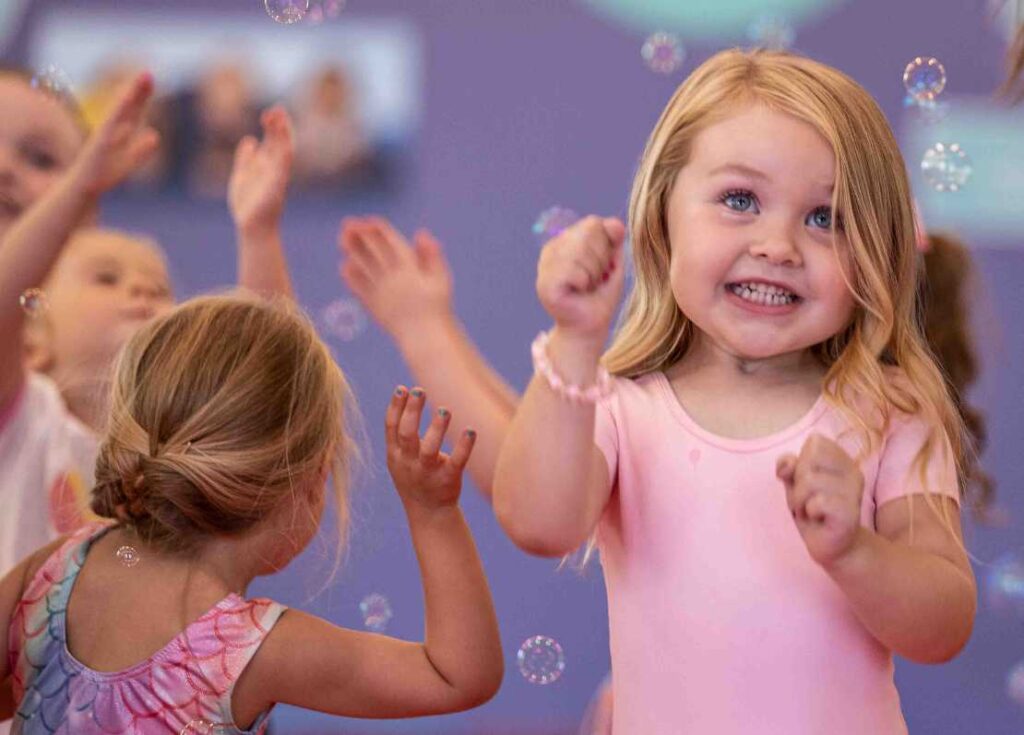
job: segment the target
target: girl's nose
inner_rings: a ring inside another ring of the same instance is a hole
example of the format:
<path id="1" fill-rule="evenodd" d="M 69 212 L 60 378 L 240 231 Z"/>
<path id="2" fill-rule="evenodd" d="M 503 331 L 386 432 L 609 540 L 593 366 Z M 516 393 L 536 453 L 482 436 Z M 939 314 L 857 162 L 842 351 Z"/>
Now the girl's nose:
<path id="1" fill-rule="evenodd" d="M 802 258 L 791 233 L 781 229 L 771 231 L 767 231 L 751 245 L 750 252 L 755 258 L 762 259 L 773 265 L 792 267 L 799 267 L 802 263 Z"/>

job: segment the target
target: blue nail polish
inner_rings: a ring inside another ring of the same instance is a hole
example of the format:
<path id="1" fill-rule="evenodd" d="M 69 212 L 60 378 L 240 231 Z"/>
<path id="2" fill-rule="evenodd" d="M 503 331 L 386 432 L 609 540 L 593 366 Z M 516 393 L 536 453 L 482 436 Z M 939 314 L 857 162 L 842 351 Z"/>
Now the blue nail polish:
<path id="1" fill-rule="evenodd" d="M 417 398 L 421 398 L 424 394 L 424 393 L 421 389 L 417 388 L 411 391 L 411 395 Z"/>
<path id="2" fill-rule="evenodd" d="M 438 409 L 438 414 L 443 418 L 447 418 L 451 415 L 450 414 L 449 410 L 445 408 L 442 408 Z"/>
<path id="3" fill-rule="evenodd" d="M 466 435 L 471 439 L 475 439 L 477 434 L 477 432 L 473 429 L 467 429 L 466 431 Z"/>

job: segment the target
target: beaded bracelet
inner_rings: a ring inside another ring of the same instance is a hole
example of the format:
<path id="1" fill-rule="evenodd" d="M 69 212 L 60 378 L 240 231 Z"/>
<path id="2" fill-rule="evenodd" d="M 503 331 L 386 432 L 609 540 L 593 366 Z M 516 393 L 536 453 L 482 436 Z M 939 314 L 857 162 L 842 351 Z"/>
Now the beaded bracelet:
<path id="1" fill-rule="evenodd" d="M 604 367 L 598 365 L 596 382 L 586 388 L 573 384 L 567 384 L 555 371 L 548 352 L 548 346 L 550 339 L 550 333 L 541 331 L 533 342 L 531 349 L 535 373 L 543 377 L 554 392 L 560 396 L 573 402 L 586 403 L 594 403 L 612 393 L 613 385 L 610 374 Z"/>

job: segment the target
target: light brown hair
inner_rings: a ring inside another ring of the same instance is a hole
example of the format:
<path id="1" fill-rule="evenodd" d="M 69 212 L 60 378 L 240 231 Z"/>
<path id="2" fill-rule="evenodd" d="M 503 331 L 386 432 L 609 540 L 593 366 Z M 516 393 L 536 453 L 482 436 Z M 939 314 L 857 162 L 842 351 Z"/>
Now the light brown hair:
<path id="1" fill-rule="evenodd" d="M 356 415 L 352 396 L 344 375 L 307 319 L 286 302 L 272 303 L 242 296 L 210 296 L 187 301 L 138 332 L 128 343 L 119 358 L 113 379 L 109 424 L 98 457 L 92 508 L 101 517 L 115 518 L 133 529 L 145 540 L 168 552 L 193 552 L 210 536 L 243 534 L 282 511 L 319 508 L 325 471 L 330 473 L 336 493 L 339 533 L 343 540 L 347 526 L 349 473 L 358 452 L 350 431 Z"/>

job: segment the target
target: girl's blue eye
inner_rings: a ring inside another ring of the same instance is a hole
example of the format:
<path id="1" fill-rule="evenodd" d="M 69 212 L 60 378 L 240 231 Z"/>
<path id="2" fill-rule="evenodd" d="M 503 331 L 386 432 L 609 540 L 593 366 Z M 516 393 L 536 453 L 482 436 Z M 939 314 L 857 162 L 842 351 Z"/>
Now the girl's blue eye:
<path id="1" fill-rule="evenodd" d="M 747 212 L 757 212 L 756 200 L 752 192 L 741 190 L 728 191 L 720 197 L 720 201 L 733 211 L 746 213 Z"/>
<path id="2" fill-rule="evenodd" d="M 831 208 L 826 206 L 822 206 L 811 212 L 808 216 L 807 223 L 816 228 L 841 231 L 843 230 L 843 224 L 842 217 L 834 218 Z"/>

